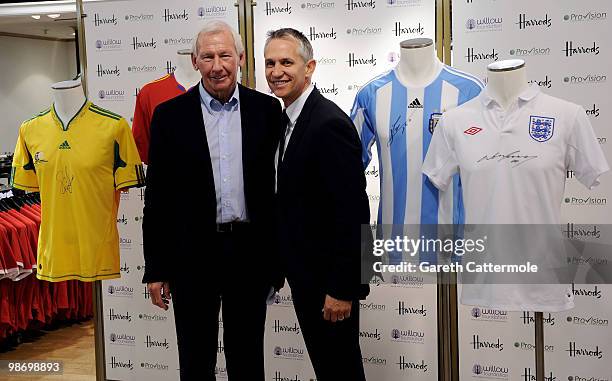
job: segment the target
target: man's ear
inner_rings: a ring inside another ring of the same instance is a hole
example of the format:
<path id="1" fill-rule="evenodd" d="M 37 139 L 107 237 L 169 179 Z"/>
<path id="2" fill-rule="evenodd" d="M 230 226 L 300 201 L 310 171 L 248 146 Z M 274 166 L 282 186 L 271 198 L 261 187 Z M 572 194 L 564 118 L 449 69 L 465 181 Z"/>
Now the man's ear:
<path id="1" fill-rule="evenodd" d="M 244 67 L 246 59 L 245 58 L 245 52 L 242 52 L 239 56 L 239 65 L 240 67 Z"/>
<path id="2" fill-rule="evenodd" d="M 306 77 L 311 78 L 316 68 L 316 62 L 313 58 L 306 63 Z"/>
<path id="3" fill-rule="evenodd" d="M 192 53 L 191 52 L 191 57 L 192 65 L 194 69 L 194 70 L 198 71 L 198 68 L 196 62 L 196 56 Z"/>

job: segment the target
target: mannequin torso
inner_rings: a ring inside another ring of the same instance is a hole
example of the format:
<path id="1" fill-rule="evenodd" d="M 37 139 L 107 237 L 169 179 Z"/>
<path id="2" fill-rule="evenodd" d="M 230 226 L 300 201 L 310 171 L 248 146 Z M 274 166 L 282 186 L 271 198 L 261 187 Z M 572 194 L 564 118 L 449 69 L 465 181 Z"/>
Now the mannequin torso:
<path id="1" fill-rule="evenodd" d="M 52 94 L 55 112 L 65 126 L 71 120 L 82 107 L 86 100 L 81 83 L 80 79 L 72 80 L 59 82 L 52 85 Z"/>
<path id="2" fill-rule="evenodd" d="M 201 77 L 200 73 L 194 69 L 191 58 L 191 50 L 186 49 L 184 50 L 179 50 L 177 53 L 177 67 L 174 72 L 174 76 L 176 80 L 184 89 L 188 89 L 197 84 Z"/>
<path id="3" fill-rule="evenodd" d="M 525 62 L 522 60 L 504 60 L 488 65 L 488 76 L 487 91 L 491 97 L 498 103 L 503 110 L 507 110 L 528 87 L 527 74 L 526 76 Z"/>
<path id="4" fill-rule="evenodd" d="M 395 70 L 399 80 L 407 87 L 423 87 L 434 80 L 439 73 L 442 64 L 438 59 L 435 52 L 433 40 L 420 38 L 401 41 L 400 60 Z"/>

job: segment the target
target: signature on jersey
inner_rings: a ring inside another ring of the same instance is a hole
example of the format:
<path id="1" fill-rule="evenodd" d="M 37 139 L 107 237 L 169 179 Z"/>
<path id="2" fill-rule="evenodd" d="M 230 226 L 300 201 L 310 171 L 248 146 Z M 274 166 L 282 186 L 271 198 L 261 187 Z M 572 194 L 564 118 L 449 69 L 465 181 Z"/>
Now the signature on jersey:
<path id="1" fill-rule="evenodd" d="M 403 115 L 399 115 L 393 123 L 392 128 L 391 126 L 389 140 L 386 146 L 390 146 L 393 142 L 395 137 L 398 133 L 404 134 L 407 124 Z"/>
<path id="2" fill-rule="evenodd" d="M 484 155 L 481 159 L 477 160 L 477 163 L 494 160 L 498 162 L 506 161 L 510 163 L 512 168 L 517 167 L 531 160 L 538 158 L 538 155 L 527 155 L 521 154 L 520 150 L 516 150 L 507 154 L 501 154 L 499 151 L 491 155 Z"/>
<path id="3" fill-rule="evenodd" d="M 63 194 L 70 193 L 72 194 L 72 184 L 74 180 L 74 175 L 70 174 L 67 167 L 66 168 L 65 166 L 64 171 L 60 171 L 57 175 L 56 178 L 59 183 L 60 188 L 60 192 Z"/>

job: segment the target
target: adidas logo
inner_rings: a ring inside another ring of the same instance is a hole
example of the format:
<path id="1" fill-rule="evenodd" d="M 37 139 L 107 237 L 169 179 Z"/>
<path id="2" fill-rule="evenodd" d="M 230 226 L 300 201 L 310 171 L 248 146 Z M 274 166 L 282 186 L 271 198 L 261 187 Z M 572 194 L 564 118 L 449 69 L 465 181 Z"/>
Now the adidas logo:
<path id="1" fill-rule="evenodd" d="M 68 142 L 66 141 L 64 141 L 59 147 L 59 149 L 71 149 L 71 148 Z"/>
<path id="2" fill-rule="evenodd" d="M 423 108 L 423 106 L 418 99 L 419 98 L 415 98 L 409 105 L 408 108 Z"/>

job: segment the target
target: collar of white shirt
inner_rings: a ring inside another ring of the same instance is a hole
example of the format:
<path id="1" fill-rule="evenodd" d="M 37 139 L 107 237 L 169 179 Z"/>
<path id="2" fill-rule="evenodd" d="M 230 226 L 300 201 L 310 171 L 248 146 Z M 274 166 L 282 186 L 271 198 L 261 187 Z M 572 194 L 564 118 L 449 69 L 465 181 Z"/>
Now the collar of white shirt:
<path id="1" fill-rule="evenodd" d="M 307 89 L 289 106 L 285 110 L 290 121 L 290 125 L 288 127 L 292 128 L 295 124 L 304 106 L 307 99 L 313 90 L 315 86 L 311 83 Z"/>
<path id="2" fill-rule="evenodd" d="M 523 101 L 528 102 L 535 98 L 540 92 L 539 85 L 534 83 L 522 92 L 518 97 L 518 99 Z M 491 96 L 487 88 L 486 88 L 481 92 L 480 99 L 484 106 L 487 107 L 493 102 L 497 104 L 497 102 Z"/>
<path id="3" fill-rule="evenodd" d="M 224 109 L 227 111 L 232 111 L 239 102 L 239 94 L 238 85 L 236 84 L 234 91 L 229 101 L 223 104 L 218 100 L 211 96 L 204 87 L 201 80 L 199 83 L 199 89 L 201 101 L 204 105 L 206 109 L 209 114 L 213 114 L 213 112 L 218 112 Z"/>

